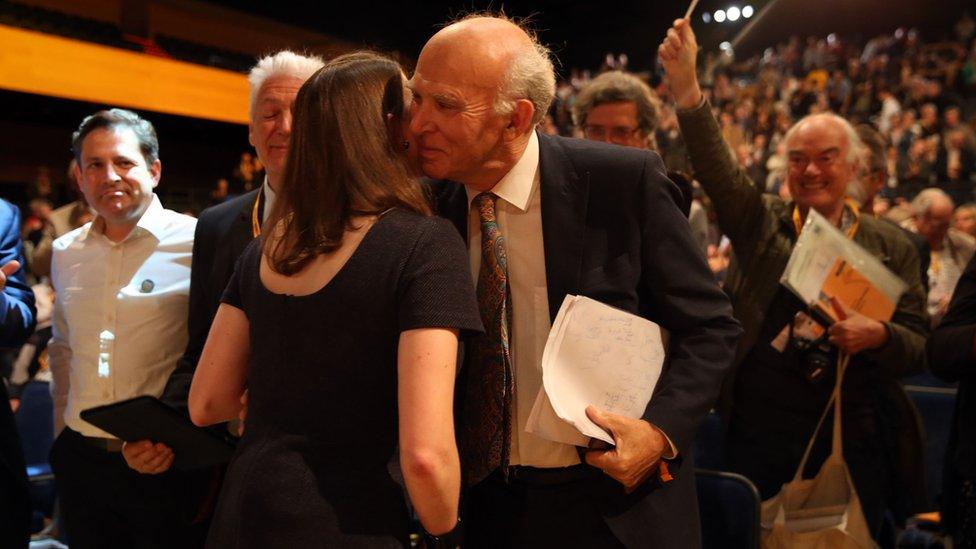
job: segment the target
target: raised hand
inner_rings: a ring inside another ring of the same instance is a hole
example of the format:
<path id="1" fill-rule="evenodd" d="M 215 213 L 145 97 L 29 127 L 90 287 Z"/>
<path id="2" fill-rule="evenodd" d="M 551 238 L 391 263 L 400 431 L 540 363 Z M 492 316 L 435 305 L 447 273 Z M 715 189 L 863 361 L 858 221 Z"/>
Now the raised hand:
<path id="1" fill-rule="evenodd" d="M 691 28 L 690 19 L 677 19 L 668 31 L 664 40 L 658 49 L 659 57 L 669 79 L 671 91 L 678 109 L 691 109 L 696 107 L 700 104 L 702 95 L 698 82 L 696 72 L 696 59 L 698 47 L 694 33 Z"/>

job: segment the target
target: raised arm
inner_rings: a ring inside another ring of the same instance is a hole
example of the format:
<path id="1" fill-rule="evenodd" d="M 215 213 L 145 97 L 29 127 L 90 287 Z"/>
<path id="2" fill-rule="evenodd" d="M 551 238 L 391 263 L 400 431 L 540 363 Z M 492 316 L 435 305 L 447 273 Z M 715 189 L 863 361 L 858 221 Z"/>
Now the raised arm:
<path id="1" fill-rule="evenodd" d="M 729 237 L 740 260 L 744 261 L 757 242 L 763 225 L 761 221 L 765 211 L 762 199 L 762 191 L 744 172 L 735 161 L 707 102 L 703 98 L 696 72 L 697 43 L 689 20 L 676 20 L 659 49 L 659 57 L 668 77 L 671 91 L 676 103 L 679 125 L 693 165 L 695 178 L 702 186 L 711 200 L 717 215 L 720 228 Z"/>

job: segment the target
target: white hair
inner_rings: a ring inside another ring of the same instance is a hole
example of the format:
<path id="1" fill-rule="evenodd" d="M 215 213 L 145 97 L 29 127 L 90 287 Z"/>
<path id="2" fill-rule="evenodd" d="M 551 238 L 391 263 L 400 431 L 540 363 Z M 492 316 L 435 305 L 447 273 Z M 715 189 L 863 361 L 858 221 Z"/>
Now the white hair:
<path id="1" fill-rule="evenodd" d="M 917 216 L 924 216 L 927 212 L 937 201 L 941 200 L 949 204 L 954 210 L 954 203 L 950 196 L 942 190 L 937 188 L 926 188 L 920 191 L 912 201 L 910 205 L 912 212 Z"/>
<path id="2" fill-rule="evenodd" d="M 265 82 L 271 77 L 282 76 L 293 77 L 305 81 L 325 64 L 321 57 L 312 55 L 308 56 L 295 53 L 289 50 L 283 50 L 274 54 L 262 57 L 248 73 L 249 91 L 249 111 L 253 113 L 258 93 Z"/>
<path id="3" fill-rule="evenodd" d="M 545 118 L 554 97 L 556 84 L 554 70 L 549 49 L 539 43 L 533 35 L 529 34 L 533 42 L 515 54 L 503 78 L 494 108 L 496 114 L 506 116 L 514 112 L 516 100 L 527 99 L 534 105 L 534 112 L 531 124 L 533 128 Z"/>

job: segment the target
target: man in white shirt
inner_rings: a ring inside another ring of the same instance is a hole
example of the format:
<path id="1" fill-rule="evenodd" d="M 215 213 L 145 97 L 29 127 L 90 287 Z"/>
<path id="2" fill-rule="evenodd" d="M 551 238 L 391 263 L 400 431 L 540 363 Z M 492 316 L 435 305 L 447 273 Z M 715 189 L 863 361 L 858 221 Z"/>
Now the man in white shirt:
<path id="1" fill-rule="evenodd" d="M 177 472 L 144 476 L 128 468 L 121 454 L 122 441 L 80 419 L 81 410 L 142 395 L 159 396 L 186 343 L 186 324 L 194 219 L 163 208 L 153 191 L 161 176 L 157 137 L 151 124 L 128 110 L 114 109 L 87 116 L 71 139 L 80 170 L 80 189 L 96 214 L 95 220 L 55 240 L 52 267 L 52 283 L 57 294 L 49 352 L 56 427 L 60 432 L 52 450 L 51 461 L 56 478 L 64 527 L 72 547 L 191 547 L 201 545 L 204 533 L 187 526 L 180 500 L 188 479 Z M 160 456 L 156 467 L 168 468 L 173 458 L 171 451 Z"/>

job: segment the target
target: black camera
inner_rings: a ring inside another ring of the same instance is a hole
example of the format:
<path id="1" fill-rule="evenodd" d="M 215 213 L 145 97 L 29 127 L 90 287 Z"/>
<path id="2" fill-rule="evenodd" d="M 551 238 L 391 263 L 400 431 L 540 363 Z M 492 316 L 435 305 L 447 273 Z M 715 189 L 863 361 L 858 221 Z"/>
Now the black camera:
<path id="1" fill-rule="evenodd" d="M 796 315 L 790 326 L 790 335 L 789 339 L 797 354 L 799 367 L 807 380 L 812 383 L 818 383 L 827 378 L 827 374 L 835 362 L 835 347 L 827 341 L 828 333 L 821 323 L 802 311 Z"/>

